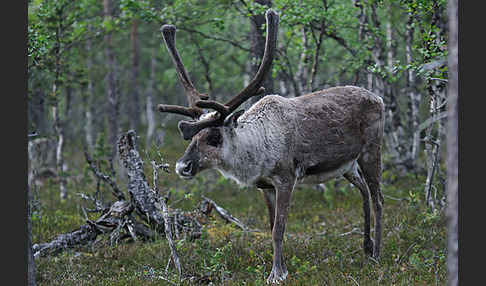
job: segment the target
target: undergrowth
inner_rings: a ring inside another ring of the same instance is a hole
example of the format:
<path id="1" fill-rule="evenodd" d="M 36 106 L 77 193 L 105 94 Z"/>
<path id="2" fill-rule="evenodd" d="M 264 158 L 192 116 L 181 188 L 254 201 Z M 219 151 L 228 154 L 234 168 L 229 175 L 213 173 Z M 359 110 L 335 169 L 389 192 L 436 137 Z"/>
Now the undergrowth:
<path id="1" fill-rule="evenodd" d="M 425 206 L 423 190 L 425 179 L 414 175 L 400 177 L 389 170 L 383 173 L 382 189 L 385 196 L 381 259 L 377 261 L 365 257 L 362 248 L 363 239 L 361 234 L 353 229 L 362 231 L 363 223 L 361 196 L 358 190 L 344 180 L 329 181 L 324 192 L 308 186 L 297 188 L 293 194 L 284 243 L 284 255 L 289 275 L 284 285 L 444 285 L 446 280 L 446 232 L 444 212 L 430 210 Z M 176 241 L 178 251 L 184 275 L 180 285 L 264 285 L 272 265 L 272 244 L 266 207 L 259 191 L 253 188 L 242 188 L 209 170 L 190 181 L 180 180 L 174 173 L 160 175 L 159 190 L 172 192 L 169 203 L 172 207 L 188 210 L 194 209 L 203 195 L 212 199 L 250 227 L 259 230 L 255 232 L 245 232 L 213 216 L 204 227 L 201 238 L 193 241 L 183 240 Z M 178 280 L 173 264 L 167 268 L 170 250 L 163 236 L 149 242 L 136 242 L 124 241 L 112 247 L 105 236 L 101 235 L 95 243 L 89 246 L 68 250 L 58 255 L 36 259 L 37 281 L 39 285 L 168 285 L 177 284 Z M 59 234 L 72 231 L 85 223 L 80 205 L 88 205 L 76 193 L 93 194 L 96 190 L 96 181 L 81 167 L 76 179 L 72 170 L 69 185 L 70 194 L 67 200 L 60 200 L 57 182 L 46 180 L 43 185 L 36 188 L 36 204 L 32 214 L 33 243 L 45 242 Z M 145 162 L 147 181 L 152 184 L 151 171 L 149 162 L 160 150 L 165 160 L 173 167 L 177 157 L 181 155 L 185 147 L 176 139 L 159 149 L 153 146 L 147 150 L 140 150 Z M 108 186 L 100 184 L 100 190 L 108 202 L 111 198 Z M 120 170 L 117 181 L 120 187 L 126 191 L 123 174 Z M 84 166 L 83 155 L 72 155 L 80 159 L 79 166 Z M 96 214 L 90 214 L 90 219 L 96 219 Z"/>

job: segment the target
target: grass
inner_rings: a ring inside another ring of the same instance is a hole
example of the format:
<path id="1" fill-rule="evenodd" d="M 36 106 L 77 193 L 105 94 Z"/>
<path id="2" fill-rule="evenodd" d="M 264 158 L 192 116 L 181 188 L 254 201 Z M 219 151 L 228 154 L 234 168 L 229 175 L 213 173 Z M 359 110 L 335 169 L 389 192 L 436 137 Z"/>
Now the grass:
<path id="1" fill-rule="evenodd" d="M 423 203 L 423 177 L 399 177 L 387 170 L 384 174 L 383 192 L 386 196 L 383 214 L 383 237 L 381 260 L 377 262 L 365 257 L 362 248 L 362 235 L 358 233 L 344 234 L 356 228 L 362 229 L 363 222 L 361 196 L 358 191 L 343 180 L 326 183 L 326 192 L 318 191 L 308 187 L 298 187 L 293 195 L 284 244 L 284 255 L 290 276 L 283 285 L 444 285 L 446 281 L 446 231 L 444 214 L 431 211 Z M 184 273 L 195 277 L 192 281 L 184 280 L 181 285 L 213 284 L 218 285 L 264 285 L 272 265 L 272 245 L 266 207 L 261 194 L 254 188 L 240 188 L 211 171 L 191 181 L 183 181 L 172 174 L 162 174 L 159 180 L 161 191 L 172 190 L 172 202 L 181 201 L 172 207 L 190 210 L 195 208 L 202 195 L 209 197 L 251 227 L 261 230 L 253 233 L 244 232 L 214 216 L 204 228 L 202 238 L 194 241 L 176 241 Z M 171 285 L 177 278 L 174 268 L 170 265 L 168 275 L 164 272 L 171 252 L 164 237 L 148 242 L 124 242 L 110 247 L 105 236 L 100 236 L 98 241 L 90 246 L 66 251 L 56 256 L 36 258 L 37 279 L 38 285 Z M 95 184 L 83 176 L 70 182 L 70 197 L 64 201 L 60 201 L 56 182 L 47 182 L 37 190 L 39 204 L 32 215 L 33 243 L 44 242 L 61 233 L 72 231 L 85 222 L 80 206 L 85 203 L 74 193 L 79 192 L 94 193 Z M 164 158 L 173 166 L 176 159 L 183 152 L 184 146 L 175 141 L 162 149 Z M 156 150 L 152 148 L 141 157 L 155 158 Z M 145 163 L 148 182 L 152 182 L 149 164 Z M 109 199 L 108 186 L 101 185 L 101 189 Z M 165 281 L 161 276 L 170 278 L 172 282 Z M 126 188 L 120 180 L 120 187 Z M 389 199 L 389 196 L 403 200 Z"/>

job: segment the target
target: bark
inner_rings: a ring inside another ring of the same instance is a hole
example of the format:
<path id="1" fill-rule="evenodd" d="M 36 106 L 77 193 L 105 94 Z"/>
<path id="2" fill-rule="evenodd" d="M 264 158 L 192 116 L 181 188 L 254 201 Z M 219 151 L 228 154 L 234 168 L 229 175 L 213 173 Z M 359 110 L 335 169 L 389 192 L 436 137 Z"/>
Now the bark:
<path id="1" fill-rule="evenodd" d="M 56 81 L 52 88 L 52 93 L 56 95 L 55 101 L 52 110 L 53 115 L 54 119 L 54 129 L 56 133 L 57 137 L 56 150 L 55 154 L 56 162 L 56 173 L 60 180 L 60 198 L 64 200 L 67 196 L 66 182 L 63 174 L 64 156 L 63 158 L 64 138 L 64 130 L 62 122 L 60 117 L 58 104 L 59 100 L 59 96 Z"/>
<path id="2" fill-rule="evenodd" d="M 313 61 L 310 73 L 310 77 L 307 88 L 310 92 L 314 91 L 318 66 L 319 64 L 319 56 L 322 43 L 325 30 L 325 21 L 324 18 L 321 22 L 321 28 L 318 37 L 314 39 L 316 45 L 314 54 Z"/>
<path id="3" fill-rule="evenodd" d="M 263 57 L 265 46 L 265 42 L 264 31 L 263 26 L 266 22 L 264 14 L 256 15 L 257 14 L 250 16 L 251 27 L 250 32 L 251 50 L 250 54 L 251 70 L 252 76 L 249 77 L 252 78 L 257 72 Z M 273 78 L 270 73 L 265 79 L 263 85 L 265 89 L 265 94 L 259 95 L 253 97 L 249 100 L 252 104 L 256 102 L 262 98 L 266 94 L 273 94 L 274 90 Z M 270 8 L 272 5 L 271 0 L 255 0 L 255 2 L 259 4 L 264 5 Z"/>
<path id="4" fill-rule="evenodd" d="M 67 179 L 66 174 L 67 168 L 67 164 L 64 159 L 64 151 L 66 136 L 66 127 L 70 116 L 71 104 L 72 92 L 72 88 L 69 84 L 66 88 L 66 104 L 63 119 L 60 118 L 59 113 L 59 109 L 56 103 L 55 118 L 55 127 L 58 134 L 58 139 L 56 151 L 56 166 L 58 174 L 60 186 L 60 197 L 63 199 L 67 198 Z"/>
<path id="5" fill-rule="evenodd" d="M 385 93 L 385 100 L 388 100 L 386 105 L 389 110 L 387 121 L 390 122 L 387 124 L 390 129 L 387 133 L 390 134 L 385 138 L 387 138 L 389 149 L 392 156 L 394 162 L 399 162 L 401 155 L 398 150 L 400 148 L 400 144 L 403 135 L 400 116 L 398 108 L 398 103 L 394 93 L 393 93 L 391 85 L 387 83 Z M 387 69 L 390 74 L 393 72 L 393 37 L 391 21 L 391 16 L 386 23 L 386 39 L 387 61 Z M 391 13 L 391 9 L 389 9 L 389 13 Z"/>
<path id="6" fill-rule="evenodd" d="M 373 44 L 371 50 L 372 57 L 375 63 L 376 67 L 380 70 L 384 68 L 384 64 L 383 57 L 384 52 L 382 40 L 379 34 L 370 34 L 373 40 Z M 381 97 L 385 97 L 385 87 L 386 83 L 384 78 L 380 75 L 374 75 L 375 86 L 373 91 Z M 377 15 L 377 4 L 375 0 L 371 4 L 371 18 L 373 25 L 375 29 L 380 30 L 381 23 L 380 22 Z"/>
<path id="7" fill-rule="evenodd" d="M 59 235 L 49 243 L 42 243 L 33 245 L 34 257 L 56 254 L 60 253 L 63 250 L 79 245 L 83 245 L 94 241 L 99 233 L 96 230 L 91 224 L 87 224 L 82 226 L 78 229 L 69 233 Z"/>
<path id="8" fill-rule="evenodd" d="M 52 87 L 53 104 L 52 109 L 54 130 L 56 134 L 57 139 L 56 154 L 56 172 L 60 179 L 60 195 L 61 199 L 65 199 L 67 196 L 66 182 L 62 173 L 64 160 L 63 156 L 64 138 L 64 127 L 61 121 L 59 107 L 60 98 L 61 94 L 59 90 L 61 85 L 60 74 L 61 76 L 61 41 L 63 29 L 62 23 L 59 23 L 56 30 L 55 37 L 54 56 L 55 60 L 54 67 L 54 81 Z"/>
<path id="9" fill-rule="evenodd" d="M 146 148 L 149 148 L 150 144 L 151 144 L 155 129 L 154 106 L 153 101 L 153 97 L 155 84 L 155 80 L 156 56 L 157 47 L 155 46 L 152 50 L 151 63 L 150 67 L 151 69 L 149 82 L 147 91 L 146 104 L 147 131 L 146 140 Z"/>
<path id="10" fill-rule="evenodd" d="M 28 286 L 35 286 L 36 284 L 35 273 L 35 265 L 32 247 L 32 237 L 31 214 L 31 207 L 32 195 L 31 193 L 29 183 L 30 185 L 31 181 L 30 179 L 27 188 L 28 197 L 27 202 L 27 229 L 28 243 L 27 247 L 28 265 Z"/>
<path id="11" fill-rule="evenodd" d="M 131 42 L 131 59 L 132 61 L 130 77 L 130 91 L 131 89 L 129 104 L 129 109 L 128 111 L 130 123 L 130 128 L 136 130 L 140 125 L 140 105 L 138 80 L 139 72 L 139 52 L 138 29 L 138 23 L 136 19 L 132 21 L 130 38 Z"/>
<path id="12" fill-rule="evenodd" d="M 162 206 L 162 214 L 164 221 L 164 229 L 166 237 L 168 241 L 169 246 L 171 250 L 171 257 L 173 261 L 179 276 L 179 281 L 182 275 L 182 271 L 179 257 L 175 246 L 173 240 L 172 230 L 173 226 L 169 217 L 169 213 L 168 208 L 166 202 L 170 193 L 166 193 L 168 194 L 163 198 L 159 200 Z M 155 193 L 159 193 L 158 186 L 158 169 L 164 169 L 167 173 L 168 171 L 169 164 L 158 164 L 154 161 L 152 161 L 153 173 L 153 186 Z"/>
<path id="13" fill-rule="evenodd" d="M 142 218 L 146 218 L 151 225 L 155 227 L 164 225 L 164 221 L 162 215 L 154 203 L 158 203 L 158 198 L 155 192 L 151 190 L 146 179 L 143 168 L 143 162 L 137 150 L 137 142 L 136 133 L 132 130 L 121 136 L 118 142 L 118 150 L 120 158 L 127 172 L 128 178 L 128 190 L 137 212 Z"/>
<path id="14" fill-rule="evenodd" d="M 35 263 L 33 254 L 32 243 L 32 228 L 31 219 L 32 213 L 33 195 L 32 191 L 35 186 L 35 179 L 37 170 L 36 161 L 38 153 L 36 149 L 37 145 L 35 141 L 43 140 L 47 141 L 48 140 L 43 138 L 41 139 L 35 139 L 28 142 L 28 170 L 27 193 L 27 235 L 28 239 L 27 246 L 28 270 L 28 276 L 27 278 L 29 286 L 36 286 L 35 271 Z"/>
<path id="15" fill-rule="evenodd" d="M 367 0 L 354 0 L 354 5 L 359 8 L 358 20 L 359 24 L 358 35 L 359 41 L 366 44 L 369 40 L 369 30 L 366 28 L 368 23 L 368 20 L 365 6 L 368 4 Z M 370 72 L 366 72 L 367 84 L 367 89 L 371 91 L 373 90 L 373 74 Z"/>
<path id="16" fill-rule="evenodd" d="M 393 72 L 393 62 L 394 58 L 393 41 L 393 34 L 391 16 L 391 9 L 389 5 L 388 8 L 389 6 L 388 13 L 390 13 L 390 17 L 386 23 L 386 40 L 387 60 L 387 64 L 388 72 L 391 73 Z"/>
<path id="17" fill-rule="evenodd" d="M 84 127 L 85 137 L 85 141 L 89 151 L 93 150 L 94 142 L 93 116 L 93 106 L 94 98 L 95 94 L 94 93 L 93 80 L 90 73 L 89 77 L 88 75 L 87 94 L 83 98 L 85 122 Z M 86 49 L 88 53 L 87 60 L 87 67 L 88 71 L 91 71 L 93 67 L 93 62 L 91 53 L 90 53 L 92 45 L 91 39 L 86 40 Z"/>
<path id="18" fill-rule="evenodd" d="M 442 139 L 444 135 L 445 128 L 443 120 L 436 120 L 425 129 L 426 136 L 424 140 L 426 142 L 425 146 L 425 150 L 427 170 L 427 175 L 425 191 L 426 197 L 426 204 L 435 209 L 436 203 L 443 204 L 443 198 L 436 199 L 437 190 L 431 186 L 433 186 L 434 176 L 438 174 L 438 179 L 441 180 L 441 174 L 438 168 L 441 153 L 440 150 L 442 143 Z M 429 95 L 429 111 L 432 118 L 440 117 L 440 113 L 447 102 L 445 92 L 446 86 L 443 81 L 436 80 L 429 75 L 427 78 L 426 85 Z M 439 15 L 439 11 L 435 10 L 432 19 L 432 26 L 438 26 L 441 19 Z M 444 35 L 439 32 L 441 31 L 435 31 L 434 45 L 439 45 L 440 41 L 444 39 Z M 429 65 L 424 65 L 423 70 L 431 69 L 430 70 L 438 69 L 442 66 L 432 63 Z M 425 43 L 427 49 L 432 49 L 430 41 Z M 437 61 L 430 56 L 425 59 L 425 61 Z M 432 75 L 435 71 L 431 71 Z"/>
<path id="19" fill-rule="evenodd" d="M 298 86 L 299 92 L 295 94 L 303 94 L 307 93 L 306 84 L 308 78 L 308 72 L 307 68 L 309 60 L 308 53 L 309 46 L 308 39 L 305 27 L 302 27 L 300 32 L 301 32 L 302 41 L 303 45 L 295 76 L 296 76 L 296 81 L 298 84 Z"/>
<path id="20" fill-rule="evenodd" d="M 414 167 L 418 158 L 420 143 L 420 135 L 417 131 L 419 124 L 419 106 L 421 99 L 421 95 L 415 89 L 416 81 L 416 77 L 415 72 L 412 68 L 407 71 L 407 86 L 409 101 L 409 112 L 408 116 L 409 126 L 409 130 L 413 132 L 411 145 L 410 150 L 410 159 Z M 412 16 L 409 16 L 409 19 L 407 23 L 406 40 L 406 64 L 409 65 L 413 63 L 412 47 L 414 30 L 412 27 Z"/>
<path id="21" fill-rule="evenodd" d="M 458 186 L 458 97 L 458 11 L 458 0 L 448 0 L 449 34 L 448 69 L 448 113 L 447 136 L 447 186 L 446 190 L 447 196 L 447 204 L 446 215 L 447 219 L 448 247 L 447 263 L 448 277 L 448 286 L 458 286 L 458 195 L 459 191 Z"/>
<path id="22" fill-rule="evenodd" d="M 119 115 L 119 98 L 116 79 L 116 65 L 117 65 L 113 49 L 112 38 L 111 32 L 107 32 L 104 37 L 105 47 L 105 52 L 107 72 L 105 80 L 105 84 L 108 107 L 107 106 L 108 126 L 108 144 L 113 147 L 111 154 L 111 161 L 115 157 L 117 137 L 119 129 L 118 119 Z M 111 0 L 103 0 L 104 12 L 104 18 L 111 18 L 112 16 Z"/>
<path id="23" fill-rule="evenodd" d="M 45 102 L 46 96 L 44 91 L 40 88 L 36 88 L 32 94 L 32 97 L 28 101 L 30 113 L 29 111 L 30 116 L 29 121 L 30 124 L 29 129 L 38 134 L 45 134 L 47 131 L 47 124 L 45 112 Z"/>
<path id="24" fill-rule="evenodd" d="M 163 232 L 165 223 L 163 218 L 161 200 L 160 196 L 152 189 L 148 185 L 143 169 L 143 162 L 137 150 L 137 136 L 135 131 L 131 130 L 119 137 L 118 146 L 119 156 L 126 170 L 128 177 L 128 191 L 136 211 L 140 218 L 157 230 Z M 189 216 L 175 212 L 173 219 L 177 221 L 175 229 L 176 237 L 181 232 L 189 235 L 191 240 L 201 235 L 201 226 L 197 221 Z"/>
<path id="25" fill-rule="evenodd" d="M 122 237 L 121 230 L 125 229 L 128 234 L 135 240 L 137 235 L 141 237 L 149 238 L 153 238 L 153 233 L 142 224 L 136 222 L 131 215 L 133 207 L 129 202 L 123 201 L 117 201 L 111 205 L 108 211 L 107 211 L 94 222 L 86 218 L 87 223 L 74 231 L 56 236 L 52 241 L 33 245 L 34 257 L 58 254 L 64 250 L 93 243 L 100 233 L 110 233 L 110 241 L 112 245 L 116 244 Z"/>

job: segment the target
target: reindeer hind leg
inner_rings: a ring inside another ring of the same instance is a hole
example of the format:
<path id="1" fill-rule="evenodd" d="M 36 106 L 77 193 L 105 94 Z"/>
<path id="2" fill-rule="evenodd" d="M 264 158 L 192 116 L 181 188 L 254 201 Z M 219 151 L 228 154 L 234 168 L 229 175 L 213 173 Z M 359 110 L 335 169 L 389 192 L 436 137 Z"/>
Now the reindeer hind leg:
<path id="1" fill-rule="evenodd" d="M 364 225 L 364 237 L 363 246 L 365 254 L 369 256 L 373 255 L 374 244 L 370 237 L 370 212 L 369 193 L 369 189 L 365 181 L 362 176 L 358 170 L 358 165 L 355 165 L 351 171 L 344 174 L 345 178 L 356 187 L 358 188 L 361 193 L 363 200 Z"/>
<path id="2" fill-rule="evenodd" d="M 374 216 L 374 244 L 373 257 L 377 259 L 380 254 L 382 227 L 382 212 L 383 196 L 380 189 L 381 173 L 381 145 L 375 144 L 369 144 L 359 158 L 358 163 L 366 183 L 369 189 L 373 206 Z"/>

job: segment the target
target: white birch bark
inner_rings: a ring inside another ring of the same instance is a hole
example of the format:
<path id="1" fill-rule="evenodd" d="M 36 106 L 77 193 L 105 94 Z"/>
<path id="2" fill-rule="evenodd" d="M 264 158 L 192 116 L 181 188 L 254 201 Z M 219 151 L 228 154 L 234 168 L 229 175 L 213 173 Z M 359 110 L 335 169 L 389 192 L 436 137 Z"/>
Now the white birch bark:
<path id="1" fill-rule="evenodd" d="M 447 136 L 447 185 L 446 189 L 447 197 L 447 207 L 446 211 L 447 225 L 447 240 L 448 254 L 447 258 L 448 286 L 455 286 L 459 284 L 458 273 L 458 196 L 459 191 L 458 180 L 458 105 L 457 107 L 458 98 L 458 12 L 457 8 L 458 0 L 448 0 L 449 36 L 448 65 L 449 76 L 448 80 L 448 113 Z"/>

